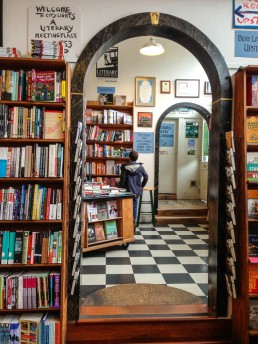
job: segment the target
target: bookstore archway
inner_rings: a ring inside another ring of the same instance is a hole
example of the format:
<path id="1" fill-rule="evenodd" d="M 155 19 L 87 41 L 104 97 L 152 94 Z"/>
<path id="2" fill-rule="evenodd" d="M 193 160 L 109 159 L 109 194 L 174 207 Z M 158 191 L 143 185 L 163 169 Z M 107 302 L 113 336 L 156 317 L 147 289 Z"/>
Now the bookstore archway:
<path id="1" fill-rule="evenodd" d="M 209 260 L 209 307 L 214 315 L 226 315 L 227 309 L 227 298 L 224 277 L 224 263 L 223 259 L 224 235 L 223 229 L 226 221 L 225 202 L 226 177 L 224 168 L 225 144 L 224 132 L 231 129 L 231 112 L 232 92 L 231 79 L 225 61 L 216 46 L 199 30 L 187 21 L 168 14 L 160 13 L 158 23 L 152 24 L 150 13 L 146 12 L 132 15 L 122 18 L 109 25 L 97 33 L 84 48 L 76 63 L 71 83 L 72 119 L 71 142 L 75 141 L 76 130 L 78 121 L 82 121 L 84 106 L 84 79 L 91 68 L 106 51 L 116 44 L 127 39 L 142 36 L 147 36 L 151 35 L 172 40 L 185 48 L 194 55 L 204 69 L 210 81 L 212 90 L 212 113 L 210 127 L 209 186 Z M 79 283 L 77 283 L 74 294 L 69 296 L 68 305 L 68 320 L 77 320 L 79 315 Z M 69 278 L 68 285 L 72 285 L 73 277 L 71 273 L 73 264 L 72 258 L 69 263 Z M 70 238 L 72 238 L 74 225 L 73 220 L 70 220 Z M 69 240 L 69 247 L 70 258 L 73 248 L 73 241 Z M 74 166 L 71 166 L 71 187 L 73 184 Z M 75 147 L 71 147 L 71 162 L 74 156 Z M 71 196 L 71 219 L 73 218 L 72 211 L 74 201 Z"/>

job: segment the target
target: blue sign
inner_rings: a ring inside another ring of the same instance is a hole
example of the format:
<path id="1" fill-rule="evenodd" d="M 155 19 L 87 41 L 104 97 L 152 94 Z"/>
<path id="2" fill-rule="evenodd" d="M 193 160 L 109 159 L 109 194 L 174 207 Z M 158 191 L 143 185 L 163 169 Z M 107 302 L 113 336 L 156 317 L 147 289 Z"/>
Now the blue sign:
<path id="1" fill-rule="evenodd" d="M 144 153 L 148 154 L 150 153 L 154 153 L 154 133 L 142 132 L 135 132 L 134 135 L 134 144 L 135 150 L 139 153 Z"/>
<path id="2" fill-rule="evenodd" d="M 174 147 L 174 123 L 162 123 L 160 129 L 160 147 Z"/>
<path id="3" fill-rule="evenodd" d="M 250 31 L 236 30 L 235 33 L 235 57 L 242 57 L 257 58 L 258 56 L 258 31 Z"/>
<path id="4" fill-rule="evenodd" d="M 104 94 L 115 94 L 115 87 L 97 87 L 97 93 Z"/>

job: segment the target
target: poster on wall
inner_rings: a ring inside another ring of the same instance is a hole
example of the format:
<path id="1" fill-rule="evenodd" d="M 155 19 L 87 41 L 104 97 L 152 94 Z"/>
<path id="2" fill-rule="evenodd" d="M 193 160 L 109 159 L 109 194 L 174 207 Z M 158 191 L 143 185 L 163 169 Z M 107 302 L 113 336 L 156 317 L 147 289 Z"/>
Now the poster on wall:
<path id="1" fill-rule="evenodd" d="M 188 138 L 198 138 L 199 132 L 199 126 L 198 122 L 186 122 L 186 132 L 185 137 Z"/>
<path id="2" fill-rule="evenodd" d="M 162 123 L 160 127 L 160 147 L 174 147 L 174 123 Z"/>
<path id="3" fill-rule="evenodd" d="M 103 78 L 118 78 L 118 47 L 111 47 L 105 54 L 101 56 L 96 65 L 96 77 Z"/>
<path id="4" fill-rule="evenodd" d="M 257 16 L 258 6 L 257 0 L 233 0 L 233 27 L 238 28 L 258 28 L 258 20 Z"/>
<path id="5" fill-rule="evenodd" d="M 54 5 L 51 3 L 47 6 L 44 0 L 44 5 L 33 5 L 28 8 L 28 51 L 30 54 L 32 47 L 31 40 L 41 40 L 45 42 L 62 41 L 64 48 L 64 57 L 67 62 L 75 62 L 79 56 L 81 51 L 81 12 L 74 6 Z"/>
<path id="6" fill-rule="evenodd" d="M 195 139 L 188 139 L 187 146 L 187 155 L 195 155 L 195 149 L 196 151 L 195 147 L 196 143 L 195 144 Z"/>
<path id="7" fill-rule="evenodd" d="M 150 153 L 154 153 L 154 133 L 142 132 L 135 132 L 134 135 L 134 149 L 139 153 L 143 153 L 147 154 Z"/>

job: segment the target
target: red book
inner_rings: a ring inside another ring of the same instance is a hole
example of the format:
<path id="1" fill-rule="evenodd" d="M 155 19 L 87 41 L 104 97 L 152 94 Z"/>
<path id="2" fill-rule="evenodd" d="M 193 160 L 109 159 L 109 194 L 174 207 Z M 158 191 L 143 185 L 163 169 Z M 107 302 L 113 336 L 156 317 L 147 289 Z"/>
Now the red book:
<path id="1" fill-rule="evenodd" d="M 32 247 L 32 233 L 29 234 L 28 245 L 28 253 L 27 264 L 33 264 L 32 253 L 31 255 Z"/>
<path id="2" fill-rule="evenodd" d="M 46 205 L 46 214 L 45 219 L 48 220 L 49 220 L 50 208 L 51 192 L 51 188 L 48 188 L 47 191 L 47 195 L 46 200 L 47 198 Z"/>

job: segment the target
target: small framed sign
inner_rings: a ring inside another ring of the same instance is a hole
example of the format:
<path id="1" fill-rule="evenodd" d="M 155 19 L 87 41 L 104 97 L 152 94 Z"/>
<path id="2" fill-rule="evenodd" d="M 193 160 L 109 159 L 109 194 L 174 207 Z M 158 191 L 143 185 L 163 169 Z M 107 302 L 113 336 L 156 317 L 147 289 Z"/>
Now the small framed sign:
<path id="1" fill-rule="evenodd" d="M 155 106 L 156 86 L 156 78 L 154 77 L 136 77 L 135 80 L 135 105 L 138 106 Z"/>
<path id="2" fill-rule="evenodd" d="M 169 94 L 171 91 L 171 84 L 169 80 L 161 80 L 160 83 L 160 93 L 165 93 Z"/>
<path id="3" fill-rule="evenodd" d="M 138 112 L 138 127 L 152 127 L 152 120 L 153 116 L 152 112 Z"/>
<path id="4" fill-rule="evenodd" d="M 193 98 L 198 98 L 199 96 L 200 84 L 200 80 L 194 79 L 179 79 L 175 80 L 175 97 L 179 97 L 186 98 L 190 97 Z"/>

